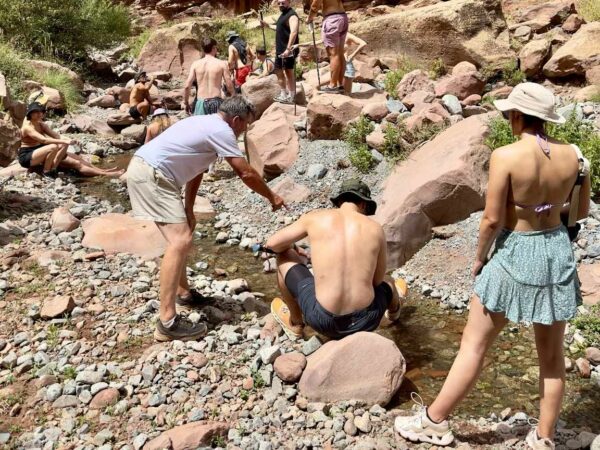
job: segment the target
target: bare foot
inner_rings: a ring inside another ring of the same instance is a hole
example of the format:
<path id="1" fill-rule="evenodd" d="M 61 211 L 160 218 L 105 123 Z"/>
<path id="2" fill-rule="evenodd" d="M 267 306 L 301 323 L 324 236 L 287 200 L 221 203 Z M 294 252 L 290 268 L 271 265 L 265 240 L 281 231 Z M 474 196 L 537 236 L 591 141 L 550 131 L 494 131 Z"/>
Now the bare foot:
<path id="1" fill-rule="evenodd" d="M 126 170 L 122 169 L 118 169 L 120 170 L 112 171 L 108 171 L 110 170 L 105 171 L 104 176 L 106 176 L 112 178 L 118 178 L 124 174 Z"/>

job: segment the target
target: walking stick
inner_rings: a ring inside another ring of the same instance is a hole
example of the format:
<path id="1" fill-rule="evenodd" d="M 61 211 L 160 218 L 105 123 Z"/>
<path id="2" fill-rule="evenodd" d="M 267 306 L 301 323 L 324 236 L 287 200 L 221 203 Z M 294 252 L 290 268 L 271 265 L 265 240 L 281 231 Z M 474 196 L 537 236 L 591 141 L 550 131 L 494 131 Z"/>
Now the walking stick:
<path id="1" fill-rule="evenodd" d="M 266 43 L 265 30 L 263 24 L 262 25 L 263 19 L 263 13 L 261 9 L 260 13 L 261 27 L 262 31 L 263 43 L 265 51 L 267 51 Z"/>
<path id="2" fill-rule="evenodd" d="M 317 90 L 320 91 L 321 83 L 320 76 L 318 52 L 315 35 L 314 24 L 310 22 L 309 27 L 312 32 L 313 45 L 314 49 L 315 58 L 317 67 L 317 71 L 318 85 Z"/>
<path id="3" fill-rule="evenodd" d="M 292 53 L 293 63 L 293 76 L 294 96 L 293 100 L 294 104 L 294 116 L 298 115 L 297 114 L 296 94 L 297 85 L 296 82 L 296 76 L 295 71 L 296 63 L 296 59 Z"/>

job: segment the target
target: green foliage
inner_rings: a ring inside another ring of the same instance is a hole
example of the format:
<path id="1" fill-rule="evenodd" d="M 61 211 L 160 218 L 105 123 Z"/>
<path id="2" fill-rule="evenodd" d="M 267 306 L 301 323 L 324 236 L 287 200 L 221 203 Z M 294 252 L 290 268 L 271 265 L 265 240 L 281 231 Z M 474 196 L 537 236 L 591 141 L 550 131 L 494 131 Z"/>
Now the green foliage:
<path id="1" fill-rule="evenodd" d="M 257 389 L 263 388 L 266 384 L 265 381 L 259 371 L 254 371 L 252 372 L 253 384 L 254 388 Z"/>
<path id="2" fill-rule="evenodd" d="M 488 136 L 484 142 L 490 149 L 494 150 L 500 147 L 512 144 L 518 140 L 513 136 L 510 123 L 501 116 L 499 116 L 491 119 L 489 123 L 490 131 Z"/>
<path id="3" fill-rule="evenodd" d="M 485 95 L 482 97 L 481 104 L 482 106 L 486 104 L 494 105 L 493 104 L 493 102 L 498 99 L 492 95 Z"/>
<path id="4" fill-rule="evenodd" d="M 374 125 L 365 115 L 361 115 L 355 122 L 351 123 L 347 129 L 344 134 L 344 140 L 353 148 L 357 148 L 362 144 L 366 143 L 366 138 L 374 129 Z"/>
<path id="5" fill-rule="evenodd" d="M 502 78 L 507 84 L 511 86 L 515 86 L 525 81 L 526 77 L 524 73 L 518 68 L 517 60 L 512 60 L 504 66 L 502 70 Z"/>
<path id="6" fill-rule="evenodd" d="M 2 38 L 21 49 L 26 49 L 34 54 L 47 56 L 51 55 L 65 61 L 77 60 L 85 55 L 86 46 L 91 45 L 98 48 L 106 48 L 126 38 L 130 31 L 130 23 L 128 11 L 125 6 L 106 0 L 0 0 L 0 23 L 2 23 Z"/>
<path id="7" fill-rule="evenodd" d="M 34 78 L 34 72 L 30 66 L 24 61 L 25 56 L 12 48 L 12 47 L 5 43 L 0 42 L 0 70 L 5 77 L 11 92 L 11 97 L 19 100 L 25 97 L 25 92 L 23 91 L 21 81 Z"/>
<path id="8" fill-rule="evenodd" d="M 297 62 L 296 63 L 295 68 L 295 72 L 296 80 L 300 80 L 303 79 L 303 74 L 308 71 L 314 69 L 318 68 L 317 67 L 316 63 L 312 61 L 310 61 L 305 64 L 301 64 Z"/>
<path id="9" fill-rule="evenodd" d="M 384 82 L 384 87 L 385 91 L 389 94 L 391 98 L 398 99 L 397 96 L 396 89 L 398 85 L 404 76 L 408 73 L 421 67 L 411 59 L 404 57 L 400 57 L 402 58 L 398 58 L 398 69 L 389 71 L 386 75 Z"/>
<path id="10" fill-rule="evenodd" d="M 406 144 L 406 142 L 401 138 L 405 131 L 405 128 L 402 122 L 402 125 L 398 126 L 391 124 L 387 124 L 383 130 L 384 136 L 384 142 L 382 150 L 383 155 L 390 161 L 394 163 L 405 159 L 411 150 Z"/>
<path id="11" fill-rule="evenodd" d="M 438 59 L 434 60 L 432 64 L 429 72 L 431 77 L 434 79 L 438 79 L 447 74 L 448 72 L 447 68 L 444 62 L 441 58 L 436 58 Z"/>
<path id="12" fill-rule="evenodd" d="M 351 163 L 359 172 L 363 173 L 367 173 L 371 170 L 374 165 L 375 161 L 373 156 L 366 143 L 354 148 L 353 147 L 349 153 L 349 158 Z"/>
<path id="13" fill-rule="evenodd" d="M 490 82 L 491 81 L 495 80 L 498 76 L 499 72 L 496 68 L 492 66 L 487 65 L 482 67 L 479 71 L 486 81 Z"/>
<path id="14" fill-rule="evenodd" d="M 240 399 L 244 400 L 242 401 L 246 401 L 249 399 L 250 395 L 250 391 L 245 389 L 241 389 L 239 393 Z"/>
<path id="15" fill-rule="evenodd" d="M 406 140 L 413 145 L 413 148 L 416 148 L 435 137 L 437 134 L 441 133 L 444 129 L 448 127 L 448 122 L 443 122 L 442 124 L 438 124 L 428 123 L 421 127 L 409 132 L 406 132 L 405 137 Z"/>
<path id="16" fill-rule="evenodd" d="M 71 380 L 76 378 L 77 374 L 75 367 L 71 366 L 65 366 L 62 373 L 65 380 Z"/>
<path id="17" fill-rule="evenodd" d="M 50 324 L 47 330 L 47 334 L 46 341 L 50 349 L 53 349 L 58 345 L 59 341 L 59 328 L 54 324 Z"/>
<path id="18" fill-rule="evenodd" d="M 66 109 L 71 112 L 75 110 L 82 100 L 82 98 L 77 87 L 69 77 L 63 72 L 55 70 L 48 70 L 41 75 L 40 82 L 44 85 L 56 89 L 61 92 L 64 96 Z"/>
<path id="19" fill-rule="evenodd" d="M 571 322 L 574 327 L 578 329 L 586 340 L 588 345 L 593 346 L 600 346 L 600 305 L 596 305 L 590 308 L 590 312 L 586 314 L 580 314 Z"/>
<path id="20" fill-rule="evenodd" d="M 131 37 L 128 42 L 129 49 L 126 56 L 134 59 L 139 56 L 143 47 L 148 41 L 152 33 L 150 29 L 144 29 L 142 33 Z"/>
<path id="21" fill-rule="evenodd" d="M 217 447 L 221 448 L 225 448 L 227 444 L 225 438 L 221 435 L 214 435 L 212 439 L 211 445 L 213 448 Z"/>
<path id="22" fill-rule="evenodd" d="M 588 22 L 596 21 L 600 21 L 600 1 L 596 0 L 580 0 L 577 4 L 577 12 Z"/>

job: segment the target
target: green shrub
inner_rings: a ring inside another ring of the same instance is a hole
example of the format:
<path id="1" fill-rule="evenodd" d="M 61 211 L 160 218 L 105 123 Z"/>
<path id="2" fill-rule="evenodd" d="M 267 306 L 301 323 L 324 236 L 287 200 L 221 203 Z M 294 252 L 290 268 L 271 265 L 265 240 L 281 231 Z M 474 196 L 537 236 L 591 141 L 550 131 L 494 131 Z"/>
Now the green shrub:
<path id="1" fill-rule="evenodd" d="M 578 329 L 586 340 L 589 346 L 600 346 L 600 305 L 591 306 L 589 313 L 579 315 L 571 322 L 574 327 Z"/>
<path id="2" fill-rule="evenodd" d="M 448 72 L 447 68 L 444 62 L 441 58 L 436 58 L 438 59 L 434 60 L 432 64 L 429 72 L 431 77 L 434 79 L 438 79 L 447 74 Z"/>
<path id="3" fill-rule="evenodd" d="M 511 86 L 515 86 L 525 81 L 526 77 L 524 73 L 518 68 L 517 60 L 512 60 L 503 67 L 502 72 L 502 78 L 507 84 Z"/>
<path id="4" fill-rule="evenodd" d="M 152 33 L 150 29 L 145 29 L 142 33 L 136 36 L 132 36 L 129 40 L 128 44 L 129 46 L 129 50 L 126 55 L 127 56 L 134 59 L 139 56 L 143 47 L 148 41 Z"/>
<path id="5" fill-rule="evenodd" d="M 79 60 L 85 55 L 86 47 L 90 45 L 99 48 L 104 48 L 121 41 L 130 34 L 130 22 L 127 8 L 119 4 L 114 4 L 108 0 L 0 0 L 0 22 L 2 26 L 2 37 L 16 46 L 36 54 L 46 56 L 51 55 L 65 61 Z"/>
<path id="6" fill-rule="evenodd" d="M 405 132 L 405 137 L 413 146 L 413 148 L 416 148 L 435 137 L 437 134 L 441 133 L 444 129 L 448 127 L 448 123 L 449 122 L 445 121 L 440 124 L 428 123 L 419 128 L 409 131 Z"/>
<path id="7" fill-rule="evenodd" d="M 579 0 L 577 4 L 577 12 L 588 22 L 596 21 L 600 21 L 600 1 L 596 0 Z"/>
<path id="8" fill-rule="evenodd" d="M 25 93 L 22 88 L 22 81 L 28 79 L 34 79 L 34 72 L 30 66 L 25 61 L 25 56 L 16 51 L 10 46 L 4 43 L 0 42 L 0 71 L 5 77 L 7 83 L 10 89 L 11 97 L 14 99 L 23 100 L 25 96 Z"/>
<path id="9" fill-rule="evenodd" d="M 408 73 L 421 67 L 413 61 L 405 57 L 400 57 L 402 58 L 398 58 L 398 63 L 399 67 L 398 69 L 387 72 L 384 82 L 384 87 L 385 91 L 389 94 L 391 98 L 398 99 L 396 89 L 398 85 L 404 76 Z"/>
<path id="10" fill-rule="evenodd" d="M 518 140 L 513 135 L 510 123 L 501 116 L 498 116 L 491 119 L 489 123 L 489 127 L 490 129 L 488 137 L 485 139 L 484 143 L 492 150 L 511 144 Z"/>
<path id="11" fill-rule="evenodd" d="M 399 126 L 388 124 L 383 128 L 384 138 L 384 143 L 382 149 L 381 148 L 383 154 L 390 162 L 394 163 L 405 159 L 412 149 L 406 145 L 407 143 L 403 140 L 402 136 L 405 132 L 405 127 L 403 123 Z"/>
<path id="12" fill-rule="evenodd" d="M 362 144 L 357 147 L 352 149 L 349 153 L 349 158 L 351 163 L 359 172 L 364 173 L 368 173 L 374 165 L 375 161 L 370 150 L 366 144 Z"/>
<path id="13" fill-rule="evenodd" d="M 486 104 L 494 105 L 493 104 L 493 102 L 498 99 L 492 95 L 487 94 L 482 97 L 481 104 L 482 106 Z"/>
<path id="14" fill-rule="evenodd" d="M 69 77 L 65 73 L 54 70 L 48 70 L 41 75 L 38 79 L 43 85 L 56 89 L 61 92 L 64 96 L 66 109 L 71 112 L 75 111 L 77 107 L 81 102 L 82 98 L 77 87 Z"/>

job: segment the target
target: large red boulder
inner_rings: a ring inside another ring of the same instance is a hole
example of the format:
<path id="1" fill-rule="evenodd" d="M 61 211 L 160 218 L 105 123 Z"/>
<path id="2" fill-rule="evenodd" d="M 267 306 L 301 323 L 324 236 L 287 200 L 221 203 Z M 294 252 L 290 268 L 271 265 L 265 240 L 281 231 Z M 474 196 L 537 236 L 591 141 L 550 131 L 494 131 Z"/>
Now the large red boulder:
<path id="1" fill-rule="evenodd" d="M 543 71 L 544 75 L 550 78 L 556 78 L 565 77 L 573 75 L 583 75 L 592 68 L 600 64 L 600 22 L 592 22 L 581 27 L 573 36 L 570 40 L 556 51 L 544 66 Z"/>
<path id="2" fill-rule="evenodd" d="M 51 228 L 53 232 L 57 233 L 64 232 L 68 232 L 72 231 L 78 227 L 80 223 L 79 219 L 72 215 L 69 210 L 65 207 L 57 207 L 53 212 L 51 219 Z"/>
<path id="3" fill-rule="evenodd" d="M 129 253 L 146 258 L 154 258 L 162 255 L 166 247 L 166 241 L 154 223 L 150 221 L 136 219 L 129 215 L 110 213 L 105 215 L 84 220 L 82 224 L 84 235 L 82 242 L 83 247 L 101 249 L 107 254 L 122 253 Z"/>
<path id="4" fill-rule="evenodd" d="M 449 224 L 464 219 L 474 212 L 484 207 L 488 175 L 487 171 L 491 150 L 483 143 L 489 131 L 488 123 L 491 115 L 477 115 L 461 121 L 441 133 L 434 139 L 412 153 L 408 159 L 397 165 L 385 182 L 383 192 L 378 200 L 379 206 L 375 219 L 382 224 L 386 235 L 388 247 L 388 266 L 393 267 L 400 267 L 431 238 L 431 229 L 435 226 Z"/>
<path id="5" fill-rule="evenodd" d="M 162 450 L 166 449 L 173 450 L 192 450 L 201 447 L 210 447 L 216 437 L 225 437 L 229 429 L 229 425 L 224 422 L 200 421 L 178 426 L 162 433 L 154 439 L 148 442 L 143 446 L 143 450 Z"/>
<path id="6" fill-rule="evenodd" d="M 590 306 L 600 303 L 600 263 L 596 263 L 594 264 L 582 264 L 578 269 L 578 273 L 581 284 L 581 288 L 584 304 Z"/>
<path id="7" fill-rule="evenodd" d="M 278 179 L 277 183 L 271 186 L 272 191 L 279 195 L 285 200 L 287 204 L 292 203 L 300 203 L 305 201 L 311 196 L 311 190 L 304 185 L 297 183 L 289 176 L 283 176 Z"/>
<path id="8" fill-rule="evenodd" d="M 256 108 L 256 119 L 260 118 L 262 115 L 274 102 L 273 98 L 280 94 L 281 89 L 278 83 L 276 75 L 269 75 L 271 76 L 260 78 L 250 78 L 242 87 L 242 94 L 252 102 Z"/>
<path id="9" fill-rule="evenodd" d="M 536 78 L 540 73 L 544 65 L 551 53 L 552 46 L 550 41 L 542 38 L 533 40 L 526 44 L 521 50 L 519 54 L 520 68 L 528 78 Z"/>
<path id="10" fill-rule="evenodd" d="M 485 85 L 485 78 L 479 73 L 474 65 L 468 62 L 462 62 L 454 67 L 451 75 L 445 77 L 438 81 L 435 86 L 435 92 L 436 96 L 441 97 L 448 94 L 455 96 L 462 100 L 474 94 L 478 95 L 482 95 Z"/>
<path id="11" fill-rule="evenodd" d="M 107 123 L 98 119 L 94 119 L 93 117 L 85 115 L 78 115 L 71 118 L 70 122 L 78 131 L 82 133 L 86 133 L 109 136 L 113 136 L 117 134 Z"/>
<path id="12" fill-rule="evenodd" d="M 574 10 L 574 4 L 573 0 L 556 0 L 554 1 L 547 1 L 523 11 L 518 19 L 519 25 L 527 25 L 538 34 L 548 30 L 554 26 L 562 24 L 566 19 Z"/>
<path id="13" fill-rule="evenodd" d="M 377 404 L 384 406 L 389 402 L 400 386 L 406 369 L 406 364 L 403 356 L 394 342 L 377 334 L 368 332 L 360 332 L 336 341 L 329 341 L 308 357 L 307 365 L 300 379 L 299 392 L 311 402 L 334 402 L 356 400 L 372 405 Z"/>
<path id="14" fill-rule="evenodd" d="M 16 158 L 21 142 L 21 135 L 19 127 L 14 122 L 10 115 L 0 112 L 0 167 L 6 167 Z"/>
<path id="15" fill-rule="evenodd" d="M 43 76 L 50 72 L 57 72 L 67 76 L 77 89 L 82 90 L 84 87 L 84 83 L 82 79 L 73 71 L 68 68 L 52 62 L 41 60 L 28 60 L 27 62 L 28 66 L 32 68 L 39 76 Z"/>
<path id="16" fill-rule="evenodd" d="M 434 93 L 434 84 L 425 71 L 419 69 L 406 73 L 396 88 L 397 98 L 404 99 L 417 91 L 427 93 L 427 92 Z"/>

